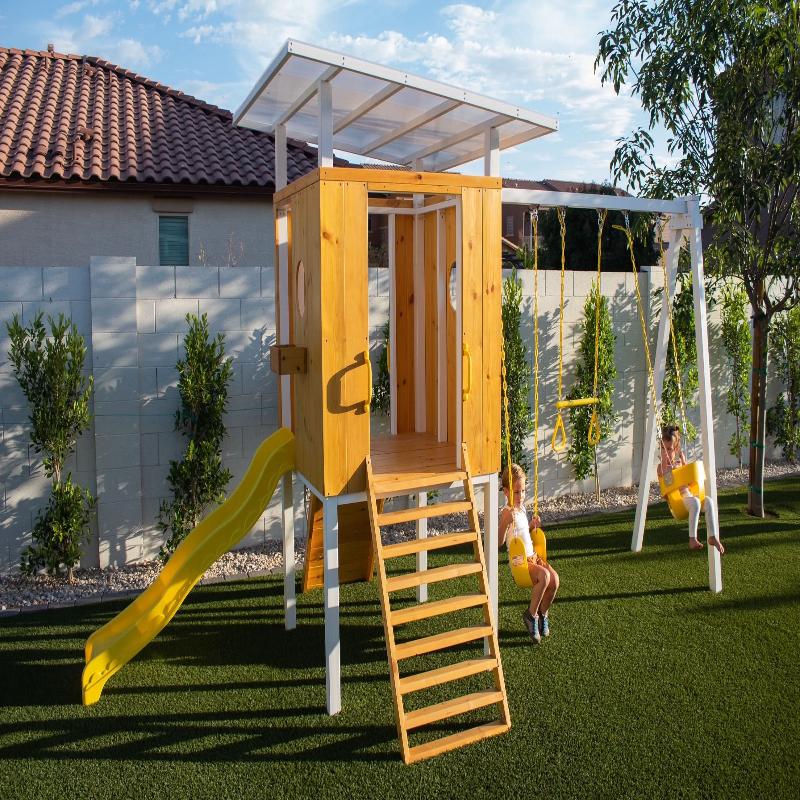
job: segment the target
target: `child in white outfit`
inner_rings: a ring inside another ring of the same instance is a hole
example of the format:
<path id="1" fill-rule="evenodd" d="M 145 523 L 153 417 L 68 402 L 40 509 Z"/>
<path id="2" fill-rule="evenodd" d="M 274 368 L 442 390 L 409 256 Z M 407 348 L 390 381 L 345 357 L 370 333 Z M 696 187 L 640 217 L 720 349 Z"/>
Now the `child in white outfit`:
<path id="1" fill-rule="evenodd" d="M 532 641 L 537 644 L 541 641 L 542 636 L 549 636 L 550 630 L 548 613 L 559 587 L 559 576 L 553 567 L 536 554 L 531 537 L 530 531 L 540 527 L 541 523 L 538 516 L 533 517 L 529 524 L 525 506 L 526 474 L 518 464 L 512 464 L 510 470 L 503 470 L 502 483 L 506 499 L 506 505 L 501 512 L 499 524 L 499 543 L 501 547 L 510 537 L 508 532 L 513 531 L 523 539 L 532 585 L 531 601 L 528 608 L 523 612 L 523 619 Z M 509 471 L 513 482 L 514 507 L 510 505 L 510 492 Z"/>
<path id="2" fill-rule="evenodd" d="M 676 425 L 667 425 L 662 428 L 661 437 L 661 459 L 657 469 L 658 475 L 668 479 L 673 470 L 687 463 L 685 455 L 682 451 L 680 432 Z M 689 549 L 698 550 L 703 548 L 703 544 L 698 540 L 697 532 L 701 508 L 700 500 L 692 494 L 687 487 L 682 487 L 681 492 L 681 498 L 689 514 Z M 724 547 L 717 537 L 711 535 L 708 540 L 709 545 L 717 548 L 720 554 L 724 554 Z"/>

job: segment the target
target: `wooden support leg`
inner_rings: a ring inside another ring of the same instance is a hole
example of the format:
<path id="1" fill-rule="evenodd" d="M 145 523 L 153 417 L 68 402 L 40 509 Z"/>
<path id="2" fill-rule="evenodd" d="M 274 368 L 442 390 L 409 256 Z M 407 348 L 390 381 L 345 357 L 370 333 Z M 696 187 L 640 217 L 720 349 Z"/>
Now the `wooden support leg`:
<path id="1" fill-rule="evenodd" d="M 492 615 L 496 631 L 499 626 L 498 568 L 498 531 L 499 519 L 498 496 L 499 487 L 497 474 L 493 473 L 484 485 L 484 549 L 489 587 L 489 598 Z M 490 654 L 489 650 L 490 644 L 487 638 L 484 644 L 484 651 L 486 655 Z"/>
<path id="2" fill-rule="evenodd" d="M 295 548 L 294 529 L 294 509 L 292 472 L 288 472 L 283 476 L 282 485 L 282 516 L 283 538 L 284 586 L 284 598 L 285 630 L 293 630 L 296 626 Z"/>
<path id="3" fill-rule="evenodd" d="M 324 583 L 324 613 L 326 676 L 326 699 L 327 711 L 331 716 L 341 711 L 340 635 L 339 622 L 339 572 L 338 543 L 338 511 L 336 498 L 326 498 L 323 503 Z"/>
<path id="4" fill-rule="evenodd" d="M 428 537 L 428 519 L 417 520 L 416 525 L 417 539 L 423 539 Z M 427 569 L 428 559 L 428 555 L 427 551 L 420 551 L 416 556 L 416 567 L 417 571 L 422 571 Z M 421 603 L 427 601 L 428 597 L 428 584 L 422 584 L 417 587 L 417 602 Z M 422 507 L 427 506 L 427 492 L 419 492 L 417 496 L 417 506 Z"/>

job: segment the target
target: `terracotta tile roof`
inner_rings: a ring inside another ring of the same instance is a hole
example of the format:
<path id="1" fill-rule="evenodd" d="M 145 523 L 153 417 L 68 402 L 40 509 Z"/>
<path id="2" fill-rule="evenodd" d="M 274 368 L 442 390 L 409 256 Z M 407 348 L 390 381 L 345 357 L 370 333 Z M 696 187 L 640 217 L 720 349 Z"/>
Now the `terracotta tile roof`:
<path id="1" fill-rule="evenodd" d="M 233 126 L 231 113 L 98 58 L 0 47 L 0 178 L 38 182 L 116 182 L 253 187 L 273 191 L 273 139 L 267 135 Z M 316 150 L 302 143 L 289 142 L 288 177 L 292 181 L 316 167 Z"/>

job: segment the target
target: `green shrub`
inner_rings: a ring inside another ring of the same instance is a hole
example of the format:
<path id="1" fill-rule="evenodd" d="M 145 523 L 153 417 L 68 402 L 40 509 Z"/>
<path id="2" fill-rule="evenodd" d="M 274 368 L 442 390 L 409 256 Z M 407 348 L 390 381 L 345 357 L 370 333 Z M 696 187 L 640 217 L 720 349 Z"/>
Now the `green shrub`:
<path id="1" fill-rule="evenodd" d="M 383 340 L 378 363 L 377 377 L 374 383 L 373 392 L 372 409 L 380 412 L 384 414 L 388 414 L 390 409 L 390 395 L 389 352 L 390 322 L 387 320 L 382 329 L 382 336 Z"/>
<path id="2" fill-rule="evenodd" d="M 6 325 L 12 343 L 8 354 L 15 375 L 30 405 L 31 439 L 35 452 L 42 454 L 45 475 L 52 479 L 51 492 L 46 509 L 38 514 L 32 533 L 33 543 L 23 552 L 21 566 L 24 573 L 32 574 L 44 567 L 52 574 L 59 574 L 62 568 L 66 568 L 68 581 L 72 582 L 74 568 L 81 556 L 81 545 L 88 540 L 90 517 L 96 503 L 90 492 L 73 484 L 69 474 L 63 479 L 65 459 L 74 451 L 78 436 L 90 426 L 89 399 L 93 384 L 93 378 L 83 374 L 86 346 L 83 338 L 68 318 L 60 314 L 57 321 L 48 316 L 49 335 L 39 312 L 27 327 L 23 327 L 17 315 Z"/>
<path id="3" fill-rule="evenodd" d="M 224 334 L 210 341 L 207 317 L 204 313 L 201 318 L 189 314 L 186 318 L 189 328 L 184 340 L 185 358 L 177 362 L 179 378 L 178 388 L 181 404 L 176 412 L 175 429 L 187 437 L 188 441 L 183 458 L 179 461 L 171 461 L 167 480 L 174 496 L 171 501 L 162 501 L 158 523 L 161 532 L 169 535 L 160 551 L 161 561 L 166 561 L 198 522 L 209 506 L 223 502 L 232 473 L 222 465 L 222 444 L 225 433 L 223 418 L 226 409 L 228 388 L 232 372 L 231 359 L 225 359 Z"/>
<path id="4" fill-rule="evenodd" d="M 512 461 L 517 463 L 527 470 L 531 464 L 525 446 L 526 437 L 533 431 L 533 423 L 529 401 L 531 374 L 531 368 L 527 360 L 527 351 L 520 332 L 520 327 L 522 308 L 522 284 L 514 271 L 511 276 L 503 281 L 502 310 L 502 323 L 505 354 L 509 425 Z M 501 401 L 501 434 L 502 438 L 501 465 L 505 468 L 507 457 L 505 410 Z M 526 268 L 531 268 L 533 256 L 528 250 L 522 250 L 521 254 Z"/>
<path id="5" fill-rule="evenodd" d="M 601 295 L 598 358 L 598 377 L 597 396 L 600 401 L 597 408 L 600 426 L 601 441 L 609 435 L 617 418 L 613 408 L 614 382 L 617 376 L 614 355 L 616 337 L 614 333 L 607 298 Z M 585 300 L 575 380 L 567 396 L 571 400 L 593 396 L 596 330 L 596 283 L 592 282 L 592 290 Z M 589 444 L 588 435 L 593 406 L 569 408 L 571 436 L 567 457 L 573 468 L 576 479 L 583 480 L 591 474 L 595 477 L 596 489 L 599 493 L 597 465 L 597 447 Z"/>
<path id="6" fill-rule="evenodd" d="M 791 461 L 796 461 L 800 455 L 800 305 L 776 316 L 770 335 L 771 351 L 775 362 L 776 374 L 783 382 L 784 390 L 777 396 L 775 405 L 767 412 L 767 432 L 774 437 L 775 443 L 781 447 L 784 457 Z"/>

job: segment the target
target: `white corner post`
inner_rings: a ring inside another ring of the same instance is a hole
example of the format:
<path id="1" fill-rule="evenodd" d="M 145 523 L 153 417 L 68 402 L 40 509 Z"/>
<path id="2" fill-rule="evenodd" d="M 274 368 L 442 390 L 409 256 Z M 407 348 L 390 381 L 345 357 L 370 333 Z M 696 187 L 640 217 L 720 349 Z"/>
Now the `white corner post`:
<path id="1" fill-rule="evenodd" d="M 657 435 L 656 428 L 657 418 L 649 383 L 649 376 L 646 376 L 646 406 L 648 410 L 640 471 L 639 490 L 631 546 L 632 552 L 640 552 L 642 548 L 649 498 L 650 484 L 653 477 Z M 662 306 L 653 361 L 655 392 L 656 401 L 660 402 L 663 386 L 670 333 L 667 310 Z M 670 221 L 666 263 L 667 281 L 670 297 L 674 297 L 680 247 L 683 236 L 683 229 L 674 226 Z M 651 287 L 649 280 L 647 297 L 642 298 L 643 305 L 650 302 Z"/>
<path id="2" fill-rule="evenodd" d="M 275 177 L 275 189 L 278 191 L 286 187 L 288 180 L 288 172 L 287 149 L 286 128 L 285 124 L 280 124 L 276 126 L 274 139 Z"/>
<path id="3" fill-rule="evenodd" d="M 418 539 L 425 539 L 428 535 L 428 522 L 427 518 L 423 518 L 416 521 L 416 531 Z M 427 557 L 428 555 L 427 551 L 419 551 L 416 556 L 416 568 L 418 572 L 427 570 L 428 561 Z M 420 584 L 417 588 L 416 594 L 417 602 L 421 603 L 427 601 L 428 597 L 428 584 Z M 417 507 L 423 507 L 427 506 L 427 492 L 419 492 L 417 495 Z"/>
<path id="4" fill-rule="evenodd" d="M 323 566 L 324 588 L 324 624 L 326 679 L 326 707 L 329 715 L 337 714 L 341 709 L 341 673 L 340 650 L 339 601 L 338 515 L 338 503 L 336 497 L 323 499 Z"/>
<path id="5" fill-rule="evenodd" d="M 289 285 L 288 221 L 286 208 L 274 210 L 276 221 L 277 274 L 275 283 L 276 291 L 276 304 L 278 311 L 278 344 L 290 344 Z M 275 189 L 279 191 L 287 186 L 287 149 L 285 124 L 276 126 L 274 145 Z M 290 430 L 292 429 L 291 387 L 291 376 L 283 374 L 280 378 L 280 417 L 281 425 Z"/>
<path id="6" fill-rule="evenodd" d="M 332 86 L 330 80 L 321 80 L 318 88 L 319 102 L 319 119 L 318 160 L 318 167 L 333 167 L 333 126 L 332 103 Z"/>
<path id="7" fill-rule="evenodd" d="M 293 485 L 292 473 L 287 471 L 282 480 L 282 508 L 284 583 L 284 604 L 285 630 L 293 630 L 296 626 L 296 601 L 295 568 L 294 510 Z"/>
<path id="8" fill-rule="evenodd" d="M 484 173 L 487 176 L 492 176 L 496 177 L 500 176 L 500 152 L 499 129 L 494 126 L 485 132 Z"/>
<path id="9" fill-rule="evenodd" d="M 720 536 L 718 521 L 713 409 L 711 399 L 710 360 L 709 356 L 707 314 L 701 232 L 703 225 L 699 197 L 692 197 L 687 200 L 691 225 L 689 231 L 695 322 L 700 408 L 701 436 L 705 474 L 705 509 L 707 538 Z M 709 585 L 710 590 L 716 594 L 722 591 L 721 559 L 717 549 L 707 545 Z"/>
<path id="10" fill-rule="evenodd" d="M 484 484 L 484 550 L 490 591 L 489 593 L 491 610 L 496 629 L 499 624 L 498 585 L 498 562 L 499 488 L 498 473 L 491 473 L 488 477 L 488 482 Z"/>

